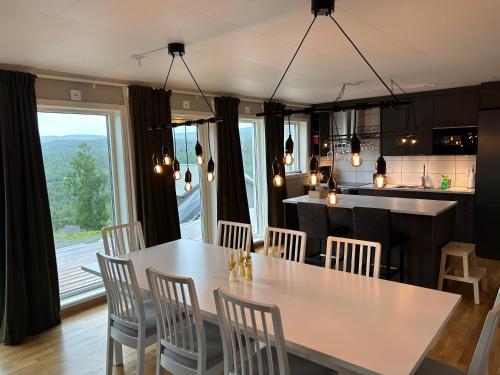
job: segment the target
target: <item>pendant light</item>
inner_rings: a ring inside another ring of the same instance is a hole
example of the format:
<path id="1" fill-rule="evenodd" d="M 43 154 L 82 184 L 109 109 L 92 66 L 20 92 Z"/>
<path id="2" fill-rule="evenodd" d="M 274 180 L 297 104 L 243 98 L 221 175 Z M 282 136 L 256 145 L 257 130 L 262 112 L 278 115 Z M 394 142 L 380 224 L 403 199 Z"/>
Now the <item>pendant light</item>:
<path id="1" fill-rule="evenodd" d="M 330 206 L 334 206 L 338 203 L 337 184 L 336 180 L 334 176 L 334 170 L 333 163 L 332 163 L 329 180 L 328 181 L 328 186 L 329 192 L 327 198 L 327 205 Z"/>
<path id="2" fill-rule="evenodd" d="M 176 147 L 176 142 L 175 129 L 176 128 L 172 129 L 173 139 L 174 152 L 173 171 L 174 171 L 173 175 L 175 180 L 180 180 L 181 176 L 180 169 L 180 164 L 177 158 Z"/>
<path id="3" fill-rule="evenodd" d="M 207 178 L 208 182 L 213 182 L 215 179 L 215 167 L 211 152 L 210 133 L 210 124 L 209 122 L 207 127 L 208 131 L 208 136 L 209 156 L 209 160 L 207 164 Z"/>
<path id="4" fill-rule="evenodd" d="M 359 139 L 356 133 L 357 125 L 357 110 L 355 110 L 354 113 L 354 123 L 355 121 L 353 135 L 351 139 L 351 163 L 353 167 L 359 167 L 361 166 L 363 161 L 361 155 L 361 144 Z"/>
<path id="5" fill-rule="evenodd" d="M 187 142 L 187 128 L 186 126 L 184 127 L 185 133 L 185 142 L 186 160 L 187 170 L 185 174 L 185 184 L 184 189 L 187 193 L 188 192 L 192 191 L 192 175 L 189 169 L 189 160 Z"/>
<path id="6" fill-rule="evenodd" d="M 273 185 L 278 188 L 283 186 L 284 184 L 284 179 L 281 175 L 280 170 L 280 166 L 277 157 L 275 157 L 272 164 L 273 180 Z"/>
<path id="7" fill-rule="evenodd" d="M 172 164 L 172 157 L 170 154 L 170 150 L 168 146 L 169 145 L 162 145 L 162 150 L 163 164 L 166 166 L 171 166 Z"/>
<path id="8" fill-rule="evenodd" d="M 294 144 L 291 133 L 291 129 L 290 116 L 288 116 L 288 126 L 289 136 L 286 141 L 285 144 L 285 149 L 283 161 L 285 165 L 289 166 L 293 164 L 294 159 L 293 154 Z"/>
<path id="9" fill-rule="evenodd" d="M 386 178 L 386 162 L 382 154 L 381 154 L 377 160 L 376 163 L 376 175 L 374 181 L 374 186 L 377 188 L 383 188 L 385 187 L 387 183 Z"/>
<path id="10" fill-rule="evenodd" d="M 311 188 L 315 187 L 314 188 L 318 185 L 319 181 L 319 175 L 318 177 L 319 167 L 318 161 L 316 158 L 314 154 L 312 154 L 312 155 L 309 162 L 309 175 L 308 182 Z"/>
<path id="11" fill-rule="evenodd" d="M 152 158 L 153 164 L 153 169 L 155 174 L 162 174 L 163 170 L 163 167 L 161 163 L 160 164 L 160 159 L 157 154 L 153 154 Z"/>
<path id="12" fill-rule="evenodd" d="M 199 133 L 198 125 L 196 125 L 196 133 L 197 141 L 195 147 L 195 152 L 197 159 L 197 163 L 198 165 L 202 165 L 203 163 L 203 153 L 201 144 L 199 142 Z"/>

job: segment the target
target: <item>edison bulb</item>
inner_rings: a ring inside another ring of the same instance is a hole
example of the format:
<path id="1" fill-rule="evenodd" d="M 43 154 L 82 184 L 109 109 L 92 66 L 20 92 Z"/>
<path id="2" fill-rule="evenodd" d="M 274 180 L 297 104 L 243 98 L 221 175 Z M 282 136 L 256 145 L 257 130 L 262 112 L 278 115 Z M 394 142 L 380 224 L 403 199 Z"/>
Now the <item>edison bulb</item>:
<path id="1" fill-rule="evenodd" d="M 184 188 L 184 189 L 186 192 L 190 192 L 192 189 L 192 183 L 190 182 L 186 182 Z"/>
<path id="2" fill-rule="evenodd" d="M 334 191 L 330 191 L 327 198 L 327 203 L 329 206 L 333 206 L 337 204 L 338 202 L 338 197 L 336 192 Z"/>
<path id="3" fill-rule="evenodd" d="M 172 159 L 170 155 L 166 154 L 165 156 L 164 154 L 163 162 L 166 166 L 170 166 L 172 163 Z"/>
<path id="4" fill-rule="evenodd" d="M 198 165 L 202 165 L 203 163 L 203 157 L 202 155 L 198 155 L 197 158 L 197 163 Z"/>
<path id="5" fill-rule="evenodd" d="M 214 181 L 214 179 L 215 177 L 213 172 L 207 172 L 207 180 L 210 182 Z"/>
<path id="6" fill-rule="evenodd" d="M 284 164 L 288 166 L 292 165 L 294 160 L 293 155 L 292 153 L 285 153 L 284 160 Z"/>
<path id="7" fill-rule="evenodd" d="M 315 173 L 311 173 L 311 175 L 309 177 L 309 185 L 312 186 L 317 186 L 318 182 L 318 175 Z"/>
<path id="8" fill-rule="evenodd" d="M 385 175 L 382 175 L 380 174 L 376 176 L 375 181 L 375 187 L 378 188 L 384 188 L 386 185 L 386 179 Z"/>
<path id="9" fill-rule="evenodd" d="M 163 171 L 163 169 L 161 165 L 160 164 L 156 164 L 154 167 L 154 172 L 157 174 L 161 174 Z"/>
<path id="10" fill-rule="evenodd" d="M 181 176 L 180 171 L 176 170 L 175 172 L 174 170 L 174 179 L 176 180 L 180 180 L 181 178 Z"/>
<path id="11" fill-rule="evenodd" d="M 362 162 L 362 158 L 360 154 L 358 153 L 353 153 L 352 156 L 351 163 L 353 167 L 357 167 L 361 166 Z"/>
<path id="12" fill-rule="evenodd" d="M 279 187 L 283 186 L 284 182 L 284 180 L 282 176 L 278 174 L 279 175 L 275 175 L 273 179 L 273 184 L 275 187 Z"/>

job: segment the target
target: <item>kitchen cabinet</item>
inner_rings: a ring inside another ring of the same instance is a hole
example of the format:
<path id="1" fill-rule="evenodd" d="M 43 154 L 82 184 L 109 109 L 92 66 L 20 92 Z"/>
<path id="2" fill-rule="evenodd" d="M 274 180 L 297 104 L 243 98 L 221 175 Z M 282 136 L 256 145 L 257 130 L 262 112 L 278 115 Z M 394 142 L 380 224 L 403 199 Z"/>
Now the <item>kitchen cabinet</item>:
<path id="1" fill-rule="evenodd" d="M 408 116 L 409 106 L 401 106 L 396 108 L 392 107 L 387 107 L 381 108 L 380 120 L 382 133 L 389 134 L 383 136 L 380 141 L 380 145 L 382 154 L 388 156 L 394 156 L 403 155 L 405 152 L 405 147 L 399 143 L 398 135 L 402 134 L 404 127 L 408 120 Z"/>
<path id="2" fill-rule="evenodd" d="M 498 171 L 500 156 L 500 110 L 489 110 L 487 111 L 481 111 L 480 116 L 478 130 L 479 142 L 476 163 L 477 174 L 476 179 L 476 207 L 477 253 L 481 256 L 496 259 L 500 259 L 500 250 L 498 244 L 498 236 L 500 225 L 500 198 L 499 194 L 500 178 Z"/>
<path id="3" fill-rule="evenodd" d="M 434 93 L 434 127 L 458 127 L 469 126 L 478 124 L 479 116 L 480 88 L 478 86 L 439 91 Z"/>
<path id="4" fill-rule="evenodd" d="M 481 84 L 481 89 L 480 108 L 481 110 L 496 109 L 500 109 L 500 82 L 489 82 Z"/>
<path id="5" fill-rule="evenodd" d="M 475 243 L 475 218 L 474 214 L 475 210 L 475 198 L 474 194 L 446 193 L 442 192 L 422 191 L 406 191 L 378 189 L 367 189 L 359 188 L 359 195 L 381 196 L 392 197 L 419 199 L 441 200 L 454 201 L 458 202 L 455 213 L 455 231 L 454 240 L 462 242 L 466 242 Z"/>

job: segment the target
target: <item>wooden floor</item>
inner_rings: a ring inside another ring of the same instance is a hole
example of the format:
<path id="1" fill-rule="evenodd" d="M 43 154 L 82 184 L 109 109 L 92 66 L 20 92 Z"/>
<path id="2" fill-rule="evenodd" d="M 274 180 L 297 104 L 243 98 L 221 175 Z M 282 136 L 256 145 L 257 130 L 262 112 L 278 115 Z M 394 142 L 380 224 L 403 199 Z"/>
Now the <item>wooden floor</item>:
<path id="1" fill-rule="evenodd" d="M 56 375 L 61 374 L 104 374 L 106 338 L 107 311 L 105 303 L 66 317 L 61 325 L 35 337 L 27 338 L 21 347 L 0 346 L 0 374 Z M 463 369 L 469 365 L 487 312 L 492 306 L 495 294 L 500 284 L 500 261 L 479 260 L 480 265 L 488 267 L 488 293 L 481 293 L 481 305 L 473 305 L 471 286 L 455 284 L 445 288 L 449 291 L 460 292 L 463 296 L 463 300 L 429 355 L 434 358 Z M 135 351 L 124 347 L 124 367 L 115 367 L 114 374 L 135 374 Z M 490 374 L 500 374 L 500 329 L 498 329 L 490 358 Z M 155 358 L 155 350 L 153 345 L 147 350 L 146 361 L 146 374 L 154 374 Z"/>

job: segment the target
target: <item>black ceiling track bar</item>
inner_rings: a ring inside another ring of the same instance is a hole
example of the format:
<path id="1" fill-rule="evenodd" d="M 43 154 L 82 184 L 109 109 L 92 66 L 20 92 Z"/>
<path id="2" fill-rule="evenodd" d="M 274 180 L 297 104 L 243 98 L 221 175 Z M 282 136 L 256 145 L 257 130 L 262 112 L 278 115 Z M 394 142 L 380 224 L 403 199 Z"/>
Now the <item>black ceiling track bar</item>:
<path id="1" fill-rule="evenodd" d="M 333 112 L 340 112 L 350 110 L 365 110 L 378 107 L 385 108 L 394 107 L 396 108 L 400 106 L 406 105 L 410 105 L 412 101 L 406 100 L 400 100 L 396 101 L 391 100 L 387 101 L 382 101 L 366 103 L 359 103 L 351 105 L 334 104 L 330 106 L 312 107 L 294 110 L 290 109 L 277 110 L 271 111 L 267 111 L 255 114 L 257 117 L 270 116 L 289 116 L 297 114 L 307 114 Z"/>
<path id="2" fill-rule="evenodd" d="M 183 122 L 179 122 L 167 124 L 158 125 L 158 126 L 149 127 L 148 130 L 153 131 L 161 131 L 166 129 L 170 129 L 185 126 L 195 126 L 213 123 L 221 123 L 223 119 L 216 117 L 210 117 L 212 118 L 193 120 L 188 120 Z"/>
<path id="3" fill-rule="evenodd" d="M 367 59 L 354 42 L 344 30 L 341 26 L 331 14 L 327 15 L 330 17 L 337 26 L 342 33 L 354 48 L 376 76 L 381 83 L 382 83 L 396 102 L 400 101 L 391 89 L 385 82 L 374 68 Z"/>

